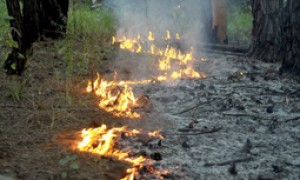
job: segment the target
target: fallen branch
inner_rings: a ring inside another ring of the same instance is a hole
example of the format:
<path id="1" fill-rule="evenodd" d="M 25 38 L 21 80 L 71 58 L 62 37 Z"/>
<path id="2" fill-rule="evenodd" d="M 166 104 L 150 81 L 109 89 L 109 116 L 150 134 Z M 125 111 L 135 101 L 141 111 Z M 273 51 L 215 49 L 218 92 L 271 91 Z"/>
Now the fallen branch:
<path id="1" fill-rule="evenodd" d="M 223 127 L 215 127 L 217 126 L 213 127 L 213 128 L 209 130 L 210 129 L 202 129 L 198 132 L 192 133 L 163 133 L 163 135 L 196 135 L 205 134 L 217 132 L 223 129 Z"/>
<path id="2" fill-rule="evenodd" d="M 300 116 L 296 116 L 296 117 L 288 119 L 285 120 L 285 122 L 295 121 L 300 120 Z"/>
<path id="3" fill-rule="evenodd" d="M 210 166 L 223 166 L 233 164 L 244 162 L 254 161 L 253 160 L 255 159 L 252 157 L 247 157 L 245 158 L 241 158 L 237 159 L 229 160 L 222 162 L 214 162 L 206 163 L 203 165 L 207 167 Z"/>

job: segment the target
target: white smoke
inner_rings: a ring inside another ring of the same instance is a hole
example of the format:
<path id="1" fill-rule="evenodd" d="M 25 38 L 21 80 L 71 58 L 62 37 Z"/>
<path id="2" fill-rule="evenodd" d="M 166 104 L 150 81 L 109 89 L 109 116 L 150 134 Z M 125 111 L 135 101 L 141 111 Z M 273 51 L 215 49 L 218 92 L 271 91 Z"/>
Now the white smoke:
<path id="1" fill-rule="evenodd" d="M 147 37 L 147 32 L 152 31 L 155 37 L 164 37 L 168 29 L 174 36 L 177 32 L 182 36 L 183 42 L 190 46 L 195 45 L 195 42 L 205 40 L 205 33 L 204 28 L 210 20 L 210 0 L 105 0 L 104 4 L 112 8 L 117 15 L 118 19 L 117 30 L 117 36 L 136 37 L 139 33 L 143 37 Z"/>
<path id="2" fill-rule="evenodd" d="M 155 39 L 160 39 L 166 36 L 166 30 L 170 31 L 172 39 L 175 39 L 175 35 L 177 32 L 180 36 L 180 41 L 176 42 L 178 46 L 183 50 L 189 50 L 191 47 L 196 48 L 197 44 L 202 42 L 207 37 L 205 34 L 205 28 L 210 26 L 206 23 L 211 21 L 210 16 L 211 11 L 210 8 L 210 0 L 104 0 L 103 2 L 104 6 L 113 10 L 117 17 L 117 21 L 116 28 L 117 26 L 116 36 L 121 37 L 136 38 L 139 34 L 142 39 L 147 39 L 148 33 L 149 31 L 153 32 Z M 141 55 L 137 56 L 133 53 L 126 53 L 122 52 L 115 57 L 116 62 L 112 65 L 118 72 L 120 79 L 142 79 L 157 76 L 157 74 L 151 74 L 151 69 L 157 69 L 154 58 L 158 58 L 145 55 Z M 130 72 L 130 76 L 129 74 L 125 72 Z"/>

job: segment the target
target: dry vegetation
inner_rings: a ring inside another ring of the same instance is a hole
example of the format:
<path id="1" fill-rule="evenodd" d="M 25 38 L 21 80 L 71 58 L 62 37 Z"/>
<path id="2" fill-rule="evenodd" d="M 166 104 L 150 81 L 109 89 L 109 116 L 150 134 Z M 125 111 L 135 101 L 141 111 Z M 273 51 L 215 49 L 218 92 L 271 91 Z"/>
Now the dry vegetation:
<path id="1" fill-rule="evenodd" d="M 4 71 L 0 71 L 0 140 L 0 178 L 9 177 L 17 179 L 118 179 L 124 175 L 127 165 L 108 158 L 101 158 L 79 153 L 71 149 L 76 143 L 76 132 L 84 128 L 106 123 L 110 126 L 116 126 L 122 124 L 122 119 L 116 119 L 100 110 L 97 105 L 97 99 L 85 93 L 87 81 L 92 73 L 98 71 L 96 67 L 101 67 L 102 60 L 109 60 L 112 56 L 114 51 L 107 41 L 113 32 L 113 15 L 108 11 L 91 11 L 86 7 L 76 8 L 72 7 L 67 38 L 63 40 L 54 42 L 50 41 L 34 43 L 32 56 L 29 58 L 25 72 L 21 77 L 13 76 L 7 76 Z M 3 60 L 9 50 L 5 42 L 9 29 L 1 29 L 4 35 L 2 40 L 1 56 Z M 5 4 L 1 3 L 1 8 L 5 9 Z"/>

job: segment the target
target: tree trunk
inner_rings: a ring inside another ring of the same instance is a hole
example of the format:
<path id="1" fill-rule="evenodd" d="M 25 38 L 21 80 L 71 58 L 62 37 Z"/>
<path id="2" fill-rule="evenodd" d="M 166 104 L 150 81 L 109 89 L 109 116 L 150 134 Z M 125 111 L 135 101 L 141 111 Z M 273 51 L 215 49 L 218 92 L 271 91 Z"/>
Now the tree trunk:
<path id="1" fill-rule="evenodd" d="M 42 0 L 41 5 L 41 15 L 40 15 L 42 20 L 40 24 L 42 30 L 41 33 L 42 36 L 55 39 L 63 37 L 66 32 L 67 22 L 68 8 L 69 4 L 68 0 Z"/>
<path id="2" fill-rule="evenodd" d="M 20 4 L 20 0 L 6 0 L 7 7 L 9 15 L 14 18 L 10 22 L 12 29 L 12 34 L 13 40 L 18 43 L 18 48 L 13 48 L 11 53 L 8 56 L 4 64 L 4 69 L 6 69 L 8 74 L 16 74 L 21 75 L 24 69 L 26 62 L 26 58 L 30 51 L 30 49 L 33 43 L 38 40 L 42 37 L 55 39 L 63 37 L 66 31 L 67 23 L 68 4 L 68 0 L 22 0 L 23 6 L 21 9 Z"/>
<path id="3" fill-rule="evenodd" d="M 288 0 L 286 8 L 286 12 L 289 12 L 285 21 L 284 34 L 284 36 L 282 36 L 286 39 L 286 43 L 283 46 L 285 53 L 285 54 L 282 58 L 283 60 L 281 70 L 280 68 L 281 73 L 287 72 L 300 74 L 300 1 L 298 0 Z"/>
<path id="4" fill-rule="evenodd" d="M 281 49 L 282 37 L 281 32 L 282 12 L 283 0 L 254 0 L 252 8 L 253 18 L 252 42 L 251 49 L 248 56 L 268 62 L 272 62 L 279 61 L 282 53 Z"/>
<path id="5" fill-rule="evenodd" d="M 211 0 L 212 2 L 212 29 L 214 37 L 213 42 L 220 43 L 224 44 L 223 43 L 227 44 L 228 43 L 227 34 L 227 0 Z"/>

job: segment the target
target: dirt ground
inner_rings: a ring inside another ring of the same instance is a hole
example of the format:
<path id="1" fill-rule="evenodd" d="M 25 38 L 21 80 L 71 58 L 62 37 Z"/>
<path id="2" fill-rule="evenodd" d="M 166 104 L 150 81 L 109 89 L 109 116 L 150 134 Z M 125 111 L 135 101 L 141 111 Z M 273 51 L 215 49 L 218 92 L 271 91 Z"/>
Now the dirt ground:
<path id="1" fill-rule="evenodd" d="M 65 46 L 64 42 L 57 47 L 54 42 L 42 42 L 34 45 L 33 55 L 29 60 L 25 72 L 21 77 L 11 76 L 7 76 L 3 70 L 1 72 L 1 77 L 0 90 L 1 92 L 0 103 L 0 174 L 15 179 L 61 179 L 66 176 L 69 179 L 120 179 L 128 166 L 128 164 L 105 158 L 96 158 L 86 154 L 81 154 L 68 163 L 60 166 L 60 161 L 78 154 L 71 149 L 78 139 L 77 132 L 84 128 L 96 126 L 104 123 L 110 126 L 118 126 L 124 123 L 122 119 L 113 117 L 99 109 L 97 105 L 98 100 L 94 97 L 84 92 L 89 78 L 89 74 L 83 71 L 82 72 L 68 73 L 66 57 L 58 53 L 57 49 Z M 70 165 L 74 161 L 80 168 L 71 168 Z M 80 68 L 74 66 L 73 71 L 79 71 Z M 111 56 L 108 52 L 106 56 Z"/>
<path id="2" fill-rule="evenodd" d="M 103 158 L 77 152 L 71 149 L 78 140 L 78 131 L 84 128 L 97 126 L 104 123 L 112 127 L 123 125 L 151 130 L 161 129 L 165 136 L 160 147 L 154 146 L 157 142 L 137 149 L 149 152 L 159 152 L 162 156 L 162 161 L 157 162 L 156 166 L 171 170 L 173 174 L 166 179 L 300 179 L 300 173 L 300 89 L 299 78 L 288 75 L 278 76 L 279 64 L 267 64 L 241 56 L 212 53 L 205 53 L 200 50 L 197 56 L 206 57 L 206 61 L 195 62 L 196 69 L 207 74 L 208 78 L 204 79 L 182 80 L 174 82 L 152 84 L 134 87 L 135 92 L 149 96 L 152 106 L 142 111 L 142 118 L 137 120 L 129 120 L 125 118 L 116 118 L 100 109 L 97 105 L 98 99 L 92 95 L 85 93 L 86 81 L 91 78 L 91 69 L 80 70 L 74 62 L 72 73 L 68 73 L 70 65 L 66 57 L 56 51 L 64 45 L 57 47 L 54 42 L 42 42 L 35 45 L 32 58 L 28 62 L 26 70 L 22 77 L 7 76 L 1 71 L 0 100 L 0 178 L 23 179 L 117 179 L 123 177 L 128 164 L 109 158 Z M 112 76 L 114 69 L 120 69 L 120 77 L 131 78 L 139 75 L 136 67 L 145 67 L 145 61 L 134 61 L 130 64 L 117 62 L 123 59 L 132 59 L 132 55 L 125 52 L 117 55 L 115 48 L 107 46 L 94 58 L 98 60 L 93 62 L 92 69 L 106 76 Z M 67 163 L 60 163 L 67 159 Z M 142 73 L 147 76 L 147 71 Z"/>

